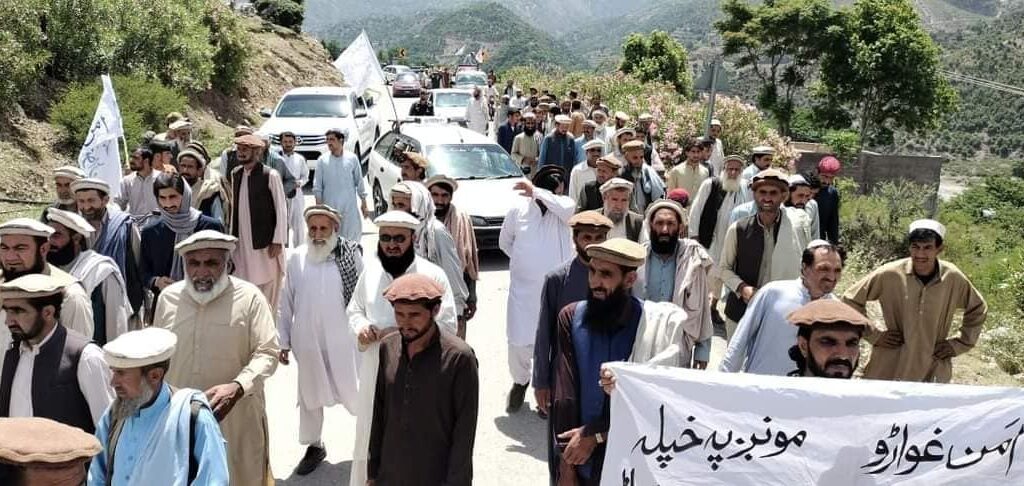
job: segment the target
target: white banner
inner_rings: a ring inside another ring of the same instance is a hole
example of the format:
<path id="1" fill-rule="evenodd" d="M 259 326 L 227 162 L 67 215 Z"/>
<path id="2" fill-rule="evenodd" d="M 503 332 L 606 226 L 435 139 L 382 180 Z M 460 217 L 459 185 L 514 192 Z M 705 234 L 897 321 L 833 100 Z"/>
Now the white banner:
<path id="1" fill-rule="evenodd" d="M 1024 445 L 1017 442 L 1024 434 L 1024 389 L 856 380 L 797 378 L 723 373 L 611 363 L 618 379 L 611 405 L 611 426 L 602 478 L 602 486 L 727 485 L 731 486 L 800 485 L 844 486 L 849 485 L 1024 485 Z"/>
<path id="2" fill-rule="evenodd" d="M 365 31 L 362 31 L 360 35 L 345 49 L 333 63 L 336 68 L 342 72 L 345 81 L 360 97 L 368 87 L 375 85 L 383 85 L 385 81 L 384 75 L 372 46 Z"/>
<path id="3" fill-rule="evenodd" d="M 78 161 L 79 165 L 88 177 L 102 179 L 110 185 L 111 191 L 109 195 L 112 199 L 119 195 L 122 171 L 118 139 L 124 136 L 122 120 L 116 98 L 110 78 L 106 75 L 102 75 L 103 92 L 87 136 L 79 155 Z"/>

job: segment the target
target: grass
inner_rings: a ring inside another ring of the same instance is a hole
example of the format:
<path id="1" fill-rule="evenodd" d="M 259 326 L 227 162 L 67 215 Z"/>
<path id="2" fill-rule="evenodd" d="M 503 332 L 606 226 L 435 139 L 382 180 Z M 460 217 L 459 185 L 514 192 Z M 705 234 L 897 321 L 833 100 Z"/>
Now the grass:
<path id="1" fill-rule="evenodd" d="M 1012 172 L 1013 161 L 1006 159 L 988 159 L 978 160 L 950 159 L 942 166 L 942 176 L 956 178 L 962 182 L 994 175 L 1008 175 Z"/>

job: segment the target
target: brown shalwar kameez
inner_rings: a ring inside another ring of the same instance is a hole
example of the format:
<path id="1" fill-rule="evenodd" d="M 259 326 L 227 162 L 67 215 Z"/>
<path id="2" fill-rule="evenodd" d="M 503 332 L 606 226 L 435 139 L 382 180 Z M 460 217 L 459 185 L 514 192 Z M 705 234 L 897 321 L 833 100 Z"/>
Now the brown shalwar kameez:
<path id="1" fill-rule="evenodd" d="M 375 481 L 375 486 L 472 486 L 472 458 L 476 427 L 479 395 L 478 364 L 472 349 L 454 334 L 436 328 L 436 333 L 428 347 L 410 359 L 398 333 L 393 334 L 382 341 L 369 446 L 368 476 Z"/>

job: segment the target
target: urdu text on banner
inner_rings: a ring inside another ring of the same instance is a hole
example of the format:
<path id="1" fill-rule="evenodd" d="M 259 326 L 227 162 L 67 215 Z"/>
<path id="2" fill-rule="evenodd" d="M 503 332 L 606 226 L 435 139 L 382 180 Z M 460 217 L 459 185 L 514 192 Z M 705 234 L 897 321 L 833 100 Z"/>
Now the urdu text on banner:
<path id="1" fill-rule="evenodd" d="M 1024 390 L 1012 388 L 731 374 L 620 363 L 611 363 L 617 379 L 611 405 L 611 427 L 602 477 L 603 486 L 727 485 L 732 486 L 801 485 L 855 486 L 880 485 L 1024 485 L 1024 460 L 1019 442 L 1024 433 Z"/>

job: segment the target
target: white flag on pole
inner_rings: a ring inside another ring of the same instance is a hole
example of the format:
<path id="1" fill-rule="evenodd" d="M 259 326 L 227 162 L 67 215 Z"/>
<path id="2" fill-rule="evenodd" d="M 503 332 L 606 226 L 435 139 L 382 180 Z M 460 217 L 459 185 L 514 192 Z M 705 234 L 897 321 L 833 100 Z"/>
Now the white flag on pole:
<path id="1" fill-rule="evenodd" d="M 111 81 L 108 75 L 102 75 L 103 92 L 87 136 L 79 155 L 78 161 L 79 165 L 88 177 L 102 179 L 110 185 L 111 190 L 110 197 L 115 197 L 119 195 L 121 175 L 121 163 L 118 139 L 124 136 L 121 116 Z"/>
<path id="2" fill-rule="evenodd" d="M 384 75 L 365 30 L 337 57 L 333 64 L 343 74 L 345 81 L 360 97 L 368 87 L 385 83 Z"/>

